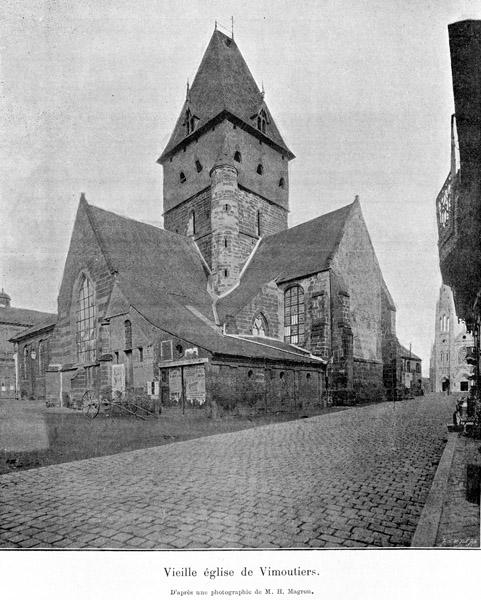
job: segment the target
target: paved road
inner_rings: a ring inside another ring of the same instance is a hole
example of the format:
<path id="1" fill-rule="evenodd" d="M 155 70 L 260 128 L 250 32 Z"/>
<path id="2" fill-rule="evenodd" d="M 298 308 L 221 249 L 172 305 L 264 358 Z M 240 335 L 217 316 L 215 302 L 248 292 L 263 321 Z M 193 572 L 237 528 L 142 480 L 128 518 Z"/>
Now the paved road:
<path id="1" fill-rule="evenodd" d="M 452 411 L 453 398 L 430 396 L 394 404 L 384 403 L 301 420 L 104 457 L 7 474 L 0 477 L 0 547 L 184 548 L 408 546 L 413 534 L 444 446 L 446 425 Z"/>

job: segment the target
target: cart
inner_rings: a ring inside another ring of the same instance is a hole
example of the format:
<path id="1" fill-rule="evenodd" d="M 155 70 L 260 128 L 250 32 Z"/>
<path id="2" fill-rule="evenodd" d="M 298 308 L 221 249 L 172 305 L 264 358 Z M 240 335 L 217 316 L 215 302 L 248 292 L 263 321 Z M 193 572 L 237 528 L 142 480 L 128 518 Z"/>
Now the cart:
<path id="1" fill-rule="evenodd" d="M 124 392 L 115 392 L 114 398 L 107 394 L 100 394 L 93 390 L 87 390 L 82 397 L 82 409 L 85 416 L 92 420 L 100 414 L 104 414 L 105 416 L 112 417 L 116 415 L 131 416 L 143 420 L 150 418 L 157 418 L 161 411 L 160 406 L 158 414 L 142 405 L 135 399 L 130 398 L 128 394 Z"/>

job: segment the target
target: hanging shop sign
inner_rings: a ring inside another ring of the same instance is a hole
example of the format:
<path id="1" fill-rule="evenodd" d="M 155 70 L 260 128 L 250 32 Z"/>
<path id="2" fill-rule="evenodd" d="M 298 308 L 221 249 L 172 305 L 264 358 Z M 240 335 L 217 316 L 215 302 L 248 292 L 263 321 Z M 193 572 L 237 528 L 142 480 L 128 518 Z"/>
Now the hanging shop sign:
<path id="1" fill-rule="evenodd" d="M 205 377 L 205 373 L 204 364 L 194 365 L 184 367 L 184 378 L 186 394 L 186 401 L 194 405 L 203 405 L 206 400 Z"/>
<path id="2" fill-rule="evenodd" d="M 112 393 L 119 392 L 125 392 L 125 364 L 117 364 L 112 366 Z"/>
<path id="3" fill-rule="evenodd" d="M 179 403 L 181 399 L 182 393 L 182 377 L 181 368 L 170 368 L 169 371 L 169 398 L 170 402 Z"/>

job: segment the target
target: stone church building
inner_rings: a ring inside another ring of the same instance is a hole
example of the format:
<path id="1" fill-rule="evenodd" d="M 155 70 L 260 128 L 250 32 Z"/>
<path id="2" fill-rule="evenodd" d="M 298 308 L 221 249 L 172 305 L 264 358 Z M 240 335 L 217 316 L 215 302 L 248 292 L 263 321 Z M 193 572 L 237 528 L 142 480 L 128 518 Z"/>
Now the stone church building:
<path id="1" fill-rule="evenodd" d="M 468 392 L 471 384 L 472 367 L 466 363 L 466 355 L 474 344 L 472 335 L 467 332 L 464 323 L 459 322 L 455 310 L 452 290 L 448 285 L 441 285 L 438 300 L 436 306 L 435 329 L 435 336 L 431 354 L 430 373 L 431 388 L 433 392 Z"/>
<path id="2" fill-rule="evenodd" d="M 46 394 L 52 402 L 79 401 L 86 389 L 143 390 L 160 397 L 163 404 L 181 407 L 215 406 L 228 410 L 243 408 L 253 411 L 293 410 L 326 404 L 328 397 L 341 402 L 385 397 L 389 366 L 396 351 L 395 306 L 384 281 L 357 197 L 352 203 L 289 229 L 289 161 L 295 157 L 287 146 L 234 40 L 217 30 L 213 34 L 169 140 L 158 161 L 163 167 L 164 230 L 93 206 L 81 196 L 58 299 L 58 319 L 50 343 L 50 363 L 46 379 Z"/>

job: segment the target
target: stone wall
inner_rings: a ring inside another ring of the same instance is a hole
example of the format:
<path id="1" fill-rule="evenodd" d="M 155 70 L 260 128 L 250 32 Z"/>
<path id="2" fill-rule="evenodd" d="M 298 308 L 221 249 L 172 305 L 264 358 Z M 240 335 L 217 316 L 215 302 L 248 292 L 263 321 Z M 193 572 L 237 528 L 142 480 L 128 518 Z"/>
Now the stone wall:
<path id="1" fill-rule="evenodd" d="M 378 362 L 355 359 L 353 365 L 353 387 L 354 397 L 356 402 L 375 402 L 385 399 L 385 389 L 383 383 L 383 366 L 382 362 Z"/>
<path id="2" fill-rule="evenodd" d="M 239 186 L 288 210 L 288 161 L 286 157 L 228 120 L 224 120 L 211 128 L 163 163 L 164 174 L 163 183 L 164 214 L 210 186 L 210 172 L 224 146 L 228 145 L 232 158 L 237 151 L 241 156 L 241 161 L 236 164 L 239 175 Z M 258 164 L 262 164 L 263 170 L 262 174 L 257 173 Z M 185 182 L 181 182 L 180 173 L 185 175 Z M 279 185 L 281 178 L 284 183 L 283 187 Z"/>
<path id="3" fill-rule="evenodd" d="M 216 411 L 221 413 L 250 414 L 280 412 L 297 412 L 318 407 L 325 407 L 327 401 L 324 391 L 324 375 L 321 367 L 317 369 L 311 367 L 277 363 L 273 365 L 258 365 L 254 363 L 242 362 L 216 362 L 210 365 L 208 372 L 208 384 L 210 401 Z"/>
<path id="4" fill-rule="evenodd" d="M 283 293 L 273 281 L 263 287 L 259 293 L 235 316 L 236 329 L 235 333 L 247 335 L 252 334 L 252 328 L 254 320 L 257 314 L 262 313 L 267 322 L 269 337 L 283 339 L 283 308 Z"/>
<path id="5" fill-rule="evenodd" d="M 342 276 L 347 285 L 350 301 L 351 324 L 353 335 L 353 354 L 355 359 L 359 359 L 377 362 L 382 362 L 381 337 L 381 288 L 382 276 L 358 202 L 352 207 L 350 216 L 345 228 L 343 236 L 332 262 L 333 269 Z"/>
<path id="6" fill-rule="evenodd" d="M 77 363 L 76 332 L 77 289 L 83 274 L 87 275 L 94 284 L 97 325 L 97 329 L 106 309 L 114 281 L 89 221 L 86 206 L 81 203 L 77 214 L 69 250 L 67 255 L 62 282 L 58 298 L 58 321 L 51 342 L 51 362 L 55 364 L 72 363 Z"/>

